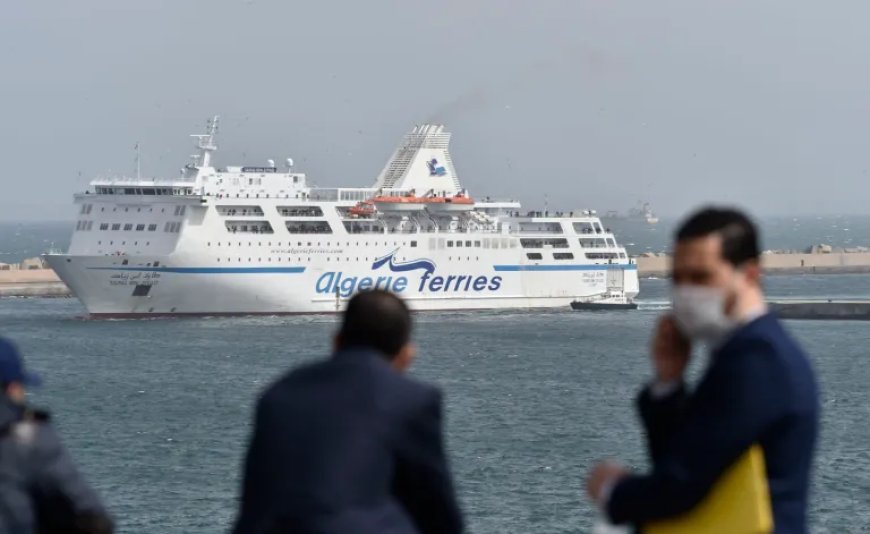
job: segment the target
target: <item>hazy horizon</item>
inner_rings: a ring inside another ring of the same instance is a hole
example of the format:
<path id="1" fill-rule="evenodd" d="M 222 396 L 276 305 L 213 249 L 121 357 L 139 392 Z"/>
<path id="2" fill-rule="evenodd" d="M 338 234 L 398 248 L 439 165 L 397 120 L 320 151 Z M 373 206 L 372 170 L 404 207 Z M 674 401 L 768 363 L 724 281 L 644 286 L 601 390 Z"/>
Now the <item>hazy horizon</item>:
<path id="1" fill-rule="evenodd" d="M 39 3 L 11 3 L 0 20 L 0 63 L 6 76 L 0 94 L 5 111 L 0 134 L 0 154 L 7 166 L 0 215 L 3 221 L 73 220 L 72 195 L 99 174 L 134 173 L 134 144 L 141 143 L 143 176 L 175 177 L 194 149 L 186 135 L 200 132 L 211 114 L 223 117 L 216 165 L 253 164 L 293 157 L 299 170 L 320 186 L 370 186 L 400 139 L 415 123 L 440 122 L 453 132 L 452 153 L 461 181 L 476 196 L 516 197 L 528 208 L 625 210 L 646 199 L 660 215 L 674 218 L 705 202 L 738 204 L 758 217 L 867 213 L 864 182 L 870 175 L 867 153 L 870 81 L 869 35 L 863 27 L 870 5 L 852 0 L 832 5 L 778 0 L 721 3 L 667 0 L 655 3 L 552 0 L 506 6 L 493 0 L 427 2 L 374 0 L 364 3 L 319 1 L 292 3 L 259 0 L 123 3 L 107 0 L 71 3 L 50 0 Z"/>

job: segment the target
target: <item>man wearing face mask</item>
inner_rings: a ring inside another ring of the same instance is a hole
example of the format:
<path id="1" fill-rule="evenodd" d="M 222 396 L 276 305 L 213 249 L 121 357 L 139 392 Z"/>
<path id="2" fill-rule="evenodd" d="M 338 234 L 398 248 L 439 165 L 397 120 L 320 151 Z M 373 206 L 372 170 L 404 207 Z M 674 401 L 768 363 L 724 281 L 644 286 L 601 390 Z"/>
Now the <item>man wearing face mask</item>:
<path id="1" fill-rule="evenodd" d="M 757 232 L 750 219 L 736 210 L 709 208 L 692 215 L 677 231 L 672 278 L 673 313 L 659 321 L 651 348 L 655 377 L 639 394 L 638 407 L 645 428 L 653 470 L 643 475 L 632 474 L 617 464 L 605 461 L 594 468 L 587 482 L 587 492 L 613 522 L 639 524 L 680 515 L 697 505 L 727 468 L 753 444 L 759 443 L 764 453 L 776 534 L 807 533 L 806 514 L 811 467 L 818 424 L 817 387 L 808 358 L 766 306 L 762 289 Z M 687 391 L 683 376 L 693 347 L 699 343 L 711 352 L 710 362 L 694 392 Z"/>

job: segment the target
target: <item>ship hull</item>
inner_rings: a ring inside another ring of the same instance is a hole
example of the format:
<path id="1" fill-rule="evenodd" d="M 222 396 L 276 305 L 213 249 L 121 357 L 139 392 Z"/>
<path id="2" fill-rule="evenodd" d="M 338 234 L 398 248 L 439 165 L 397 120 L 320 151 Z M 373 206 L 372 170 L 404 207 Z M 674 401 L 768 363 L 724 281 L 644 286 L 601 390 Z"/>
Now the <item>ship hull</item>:
<path id="1" fill-rule="evenodd" d="M 377 287 L 393 291 L 402 296 L 413 310 L 471 310 L 569 308 L 571 302 L 601 294 L 617 275 L 628 299 L 637 294 L 637 273 L 634 265 L 532 265 L 434 262 L 410 270 L 407 264 L 388 262 L 379 265 L 343 265 L 339 268 L 322 265 L 268 265 L 222 266 L 198 261 L 193 257 L 155 257 L 81 256 L 60 254 L 44 256 L 46 260 L 91 315 L 99 317 L 132 317 L 197 315 L 308 314 L 340 312 L 355 291 Z"/>

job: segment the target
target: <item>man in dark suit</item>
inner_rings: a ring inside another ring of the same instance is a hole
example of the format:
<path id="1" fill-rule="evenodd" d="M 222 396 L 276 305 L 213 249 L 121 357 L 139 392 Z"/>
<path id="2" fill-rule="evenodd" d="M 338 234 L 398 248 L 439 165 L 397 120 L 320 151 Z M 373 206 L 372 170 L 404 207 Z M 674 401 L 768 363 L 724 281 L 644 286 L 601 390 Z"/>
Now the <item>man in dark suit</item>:
<path id="1" fill-rule="evenodd" d="M 587 482 L 587 491 L 614 522 L 639 524 L 684 513 L 700 502 L 723 472 L 754 443 L 761 444 L 765 458 L 775 529 L 778 534 L 798 534 L 807 532 L 806 514 L 812 461 L 818 426 L 817 385 L 807 356 L 767 308 L 762 290 L 757 231 L 745 215 L 733 210 L 708 208 L 690 217 L 677 232 L 673 270 L 673 313 L 659 322 L 651 350 L 656 379 L 642 390 L 637 403 L 647 436 L 653 470 L 645 475 L 632 474 L 613 462 L 596 465 Z M 704 342 L 711 351 L 710 362 L 695 390 L 688 393 L 683 378 L 693 343 Z"/>
<path id="2" fill-rule="evenodd" d="M 393 294 L 379 290 L 360 292 L 349 301 L 331 358 L 293 370 L 269 388 L 258 402 L 254 432 L 246 460 L 240 512 L 234 532 L 238 534 L 315 533 L 357 534 L 454 533 L 462 532 L 462 521 L 444 450 L 440 391 L 404 375 L 416 352 L 410 340 L 411 318 L 405 303 Z"/>

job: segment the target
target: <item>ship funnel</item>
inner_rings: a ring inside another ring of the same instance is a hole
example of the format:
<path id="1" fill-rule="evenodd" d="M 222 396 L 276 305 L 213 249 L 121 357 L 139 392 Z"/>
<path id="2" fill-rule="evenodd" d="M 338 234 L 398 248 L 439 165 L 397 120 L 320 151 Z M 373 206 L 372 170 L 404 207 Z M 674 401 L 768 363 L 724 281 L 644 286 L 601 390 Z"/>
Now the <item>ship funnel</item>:
<path id="1" fill-rule="evenodd" d="M 374 187 L 379 188 L 425 191 L 430 190 L 452 195 L 457 193 L 462 189 L 449 152 L 450 133 L 444 130 L 443 125 L 431 125 L 425 124 L 416 126 L 404 138 L 380 174 Z"/>

